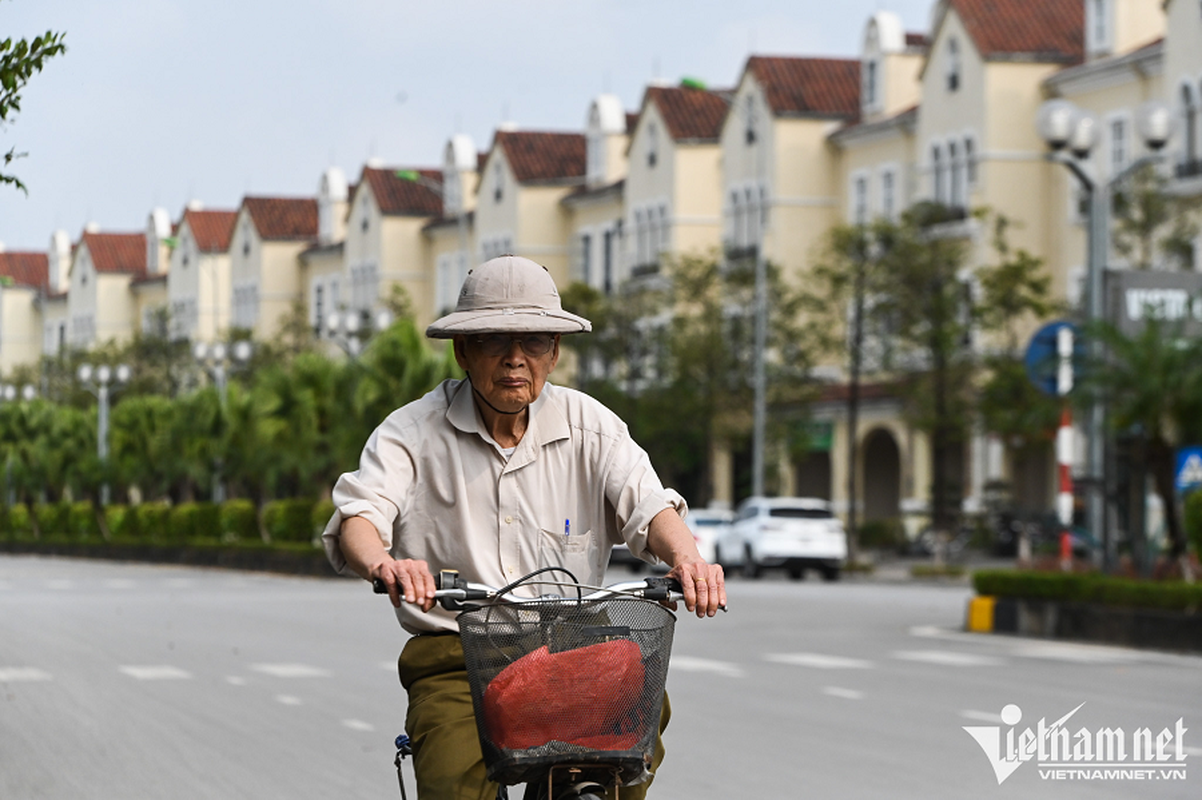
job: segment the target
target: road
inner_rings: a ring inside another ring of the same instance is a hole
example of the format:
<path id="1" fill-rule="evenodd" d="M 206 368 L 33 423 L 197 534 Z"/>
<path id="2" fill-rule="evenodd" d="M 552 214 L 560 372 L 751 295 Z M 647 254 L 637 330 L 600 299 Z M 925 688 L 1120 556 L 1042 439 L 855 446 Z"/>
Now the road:
<path id="1" fill-rule="evenodd" d="M 668 756 L 651 794 L 660 800 L 727 797 L 892 798 L 1197 798 L 1202 792 L 1202 657 L 961 633 L 969 588 L 854 579 L 835 584 L 769 578 L 759 582 L 730 580 L 730 613 L 705 622 L 680 615 L 668 687 L 675 713 L 667 735 Z M 395 676 L 395 659 L 404 640 L 388 605 L 359 582 L 172 567 L 0 556 L 0 798 L 174 799 L 397 798 L 392 741 L 402 722 L 404 698 Z M 1111 773 L 1109 781 L 1023 762 L 999 785 L 989 758 L 964 727 L 1017 733 L 1063 717 L 1084 702 L 1066 726 L 1075 732 L 1121 727 L 1130 741 L 1141 727 L 1156 735 L 1181 719 L 1186 730 L 1178 742 L 1186 759 L 1155 764 L 1166 769 Z M 1001 710 L 1012 703 L 1023 712 L 1015 727 L 1001 721 Z"/>

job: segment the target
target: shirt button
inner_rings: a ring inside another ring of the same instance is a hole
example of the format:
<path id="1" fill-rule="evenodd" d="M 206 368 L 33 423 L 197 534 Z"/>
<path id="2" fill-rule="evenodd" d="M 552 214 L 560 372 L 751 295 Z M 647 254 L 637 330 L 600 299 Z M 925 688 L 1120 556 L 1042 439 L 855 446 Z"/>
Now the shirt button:
<path id="1" fill-rule="evenodd" d="M 505 523 L 507 524 L 511 524 L 513 520 L 513 516 L 506 516 L 505 519 Z"/>

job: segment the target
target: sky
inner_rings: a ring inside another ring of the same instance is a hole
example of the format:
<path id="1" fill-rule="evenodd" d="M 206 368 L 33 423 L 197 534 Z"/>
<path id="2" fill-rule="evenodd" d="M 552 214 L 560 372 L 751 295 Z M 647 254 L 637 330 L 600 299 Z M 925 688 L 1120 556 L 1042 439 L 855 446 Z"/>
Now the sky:
<path id="1" fill-rule="evenodd" d="M 0 153 L 28 153 L 8 166 L 28 187 L 28 194 L 0 185 L 0 240 L 7 250 L 46 250 L 53 230 L 64 229 L 74 241 L 90 221 L 111 232 L 142 231 L 152 208 L 164 207 L 175 221 L 192 199 L 211 209 L 235 209 L 245 195 L 314 196 L 323 171 L 338 165 L 353 182 L 369 158 L 394 166 L 438 166 L 446 140 L 456 132 L 471 135 L 478 150 L 487 150 L 496 127 L 507 120 L 529 130 L 582 130 L 590 101 L 603 91 L 618 95 L 627 109 L 635 110 L 651 80 L 700 79 L 713 88 L 734 86 L 748 54 L 858 57 L 865 24 L 876 10 L 896 13 L 910 32 L 927 30 L 933 0 L 314 0 L 0 0 L 0 38 L 32 38 L 48 30 L 65 31 L 68 50 L 33 77 L 22 93 L 22 111 L 0 129 Z"/>

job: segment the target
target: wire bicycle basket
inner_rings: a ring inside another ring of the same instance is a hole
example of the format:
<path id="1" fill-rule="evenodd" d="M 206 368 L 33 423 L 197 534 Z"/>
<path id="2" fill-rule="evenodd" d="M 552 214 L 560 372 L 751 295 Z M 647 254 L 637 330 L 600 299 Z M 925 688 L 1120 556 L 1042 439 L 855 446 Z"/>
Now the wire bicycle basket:
<path id="1" fill-rule="evenodd" d="M 658 730 L 675 621 L 673 613 L 657 603 L 635 598 L 616 597 L 602 600 L 544 599 L 513 605 L 492 605 L 464 611 L 458 619 L 479 736 L 489 779 L 504 785 L 526 783 L 558 764 L 595 765 L 599 774 L 616 775 L 621 784 L 638 783 L 647 776 Z"/>

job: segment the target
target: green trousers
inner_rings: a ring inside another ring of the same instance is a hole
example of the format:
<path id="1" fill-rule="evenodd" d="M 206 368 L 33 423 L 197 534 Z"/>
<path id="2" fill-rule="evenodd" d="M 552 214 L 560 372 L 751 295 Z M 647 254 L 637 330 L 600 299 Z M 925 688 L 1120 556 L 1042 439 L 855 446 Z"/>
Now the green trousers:
<path id="1" fill-rule="evenodd" d="M 497 784 L 488 780 L 479 742 L 461 642 L 457 635 L 414 636 L 406 643 L 398 663 L 400 679 L 409 697 L 404 729 L 411 740 L 419 800 L 495 800 Z M 669 700 L 665 697 L 651 769 L 653 774 L 664 757 L 662 735 L 670 716 Z M 620 789 L 619 800 L 644 800 L 650 781 Z"/>

